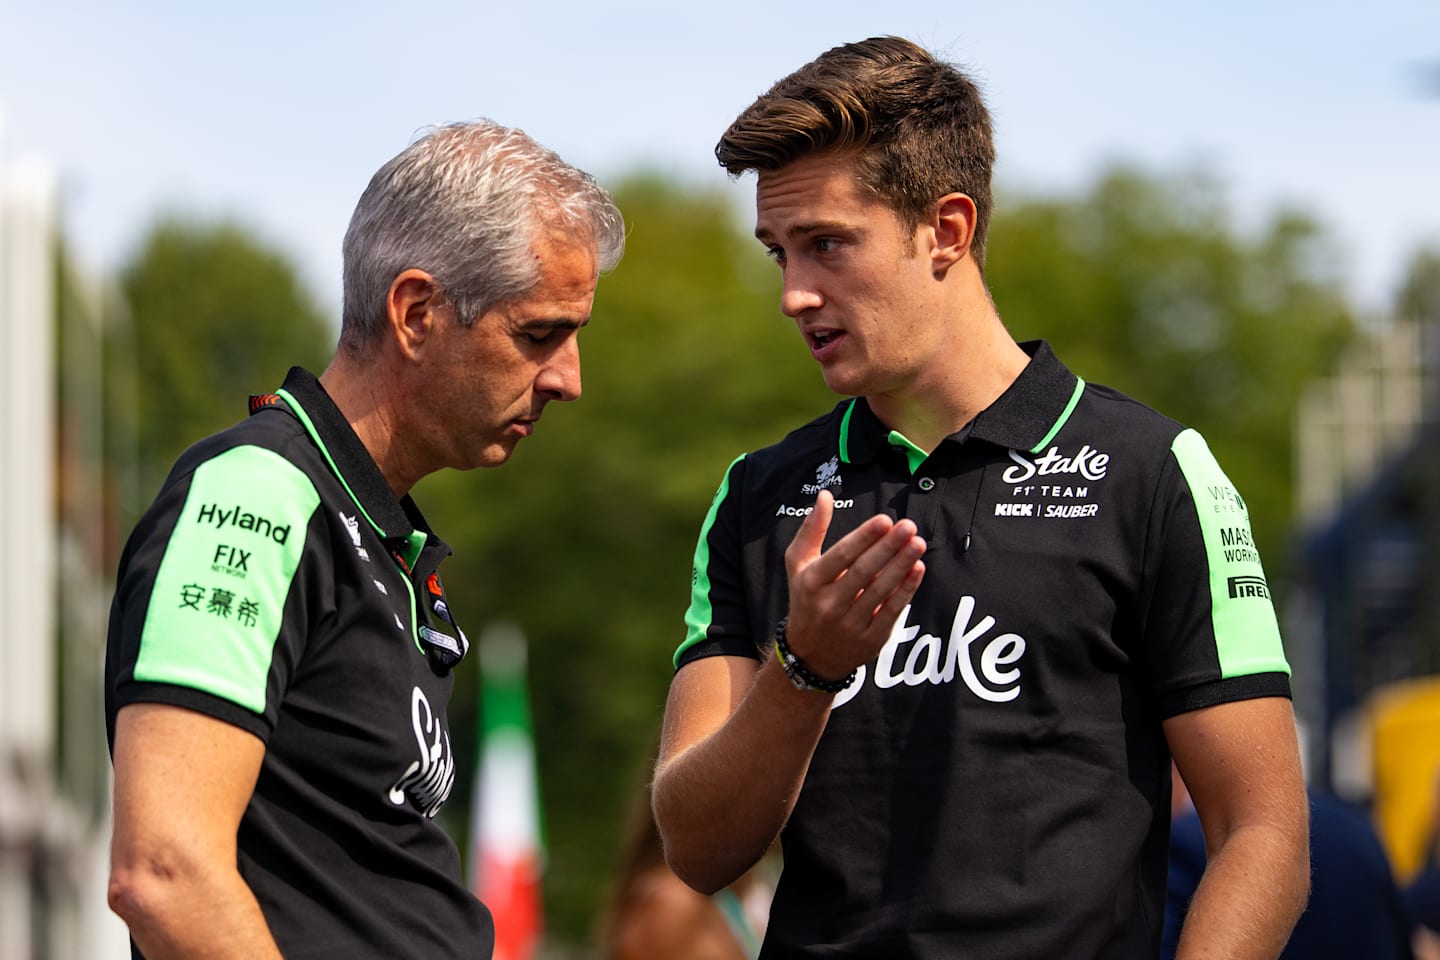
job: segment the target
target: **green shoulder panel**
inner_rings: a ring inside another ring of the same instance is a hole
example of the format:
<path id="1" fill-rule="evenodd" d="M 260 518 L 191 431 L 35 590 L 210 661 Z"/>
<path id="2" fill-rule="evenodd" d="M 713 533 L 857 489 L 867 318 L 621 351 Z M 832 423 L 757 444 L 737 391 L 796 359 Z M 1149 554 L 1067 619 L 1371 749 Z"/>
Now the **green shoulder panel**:
<path id="1" fill-rule="evenodd" d="M 1199 522 L 1207 559 L 1213 627 L 1221 673 L 1224 678 L 1270 672 L 1290 673 L 1261 560 L 1254 543 L 1246 505 L 1197 431 L 1187 429 L 1176 436 L 1171 448 L 1190 489 Z"/>
<path id="2" fill-rule="evenodd" d="M 265 711 L 267 679 L 287 597 L 305 545 L 308 525 L 320 498 L 306 474 L 277 453 L 254 445 L 233 448 L 198 467 L 157 573 L 142 633 L 134 674 L 136 681 L 167 683 L 201 690 L 235 703 L 258 714 Z"/>
<path id="3" fill-rule="evenodd" d="M 721 504 L 729 492 L 730 478 L 736 464 L 745 459 L 743 455 L 734 460 L 727 469 L 705 518 L 699 535 L 693 562 L 691 602 L 685 615 L 687 634 L 672 658 L 672 664 L 678 668 L 680 657 L 688 649 L 705 638 L 713 617 L 713 610 L 710 597 L 710 583 L 709 572 L 710 560 L 709 537 Z"/>

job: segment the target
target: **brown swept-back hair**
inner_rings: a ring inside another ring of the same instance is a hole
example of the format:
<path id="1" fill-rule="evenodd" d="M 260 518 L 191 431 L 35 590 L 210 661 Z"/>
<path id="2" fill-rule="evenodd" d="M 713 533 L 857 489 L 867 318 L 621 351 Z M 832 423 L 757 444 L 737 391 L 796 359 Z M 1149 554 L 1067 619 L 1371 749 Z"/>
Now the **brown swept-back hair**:
<path id="1" fill-rule="evenodd" d="M 873 38 L 833 48 L 781 80 L 738 116 L 716 145 L 716 158 L 731 175 L 774 170 L 814 153 L 853 156 L 861 187 L 888 205 L 908 231 L 919 225 L 942 196 L 958 190 L 976 203 L 977 217 L 970 251 L 982 269 L 992 203 L 991 176 L 995 157 L 991 121 L 977 85 L 954 65 L 941 61 L 913 42 L 894 36 Z"/>

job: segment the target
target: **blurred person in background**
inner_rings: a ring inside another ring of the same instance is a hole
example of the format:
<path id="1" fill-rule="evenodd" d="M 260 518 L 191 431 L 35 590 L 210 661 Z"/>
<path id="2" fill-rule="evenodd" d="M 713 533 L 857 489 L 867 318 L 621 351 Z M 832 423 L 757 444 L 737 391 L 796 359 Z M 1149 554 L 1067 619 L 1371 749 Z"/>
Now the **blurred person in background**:
<path id="1" fill-rule="evenodd" d="M 653 798 L 669 865 L 698 891 L 719 890 L 749 869 L 780 834 L 784 860 L 761 957 L 1134 959 L 1159 955 L 1165 886 L 1171 754 L 1190 784 L 1213 856 L 1191 906 L 1180 957 L 1275 958 L 1304 904 L 1307 884 L 1306 809 L 1285 656 L 1244 503 L 1196 432 L 1070 372 L 1042 340 L 1018 345 L 1005 328 L 982 275 L 994 154 L 989 115 L 972 80 L 911 42 L 887 36 L 835 48 L 779 82 L 737 117 L 715 151 L 731 175 L 756 171 L 756 236 L 782 269 L 782 301 L 831 389 L 849 399 L 772 447 L 739 457 L 725 473 L 697 541 L 686 637 L 676 653 Z"/>
<path id="2" fill-rule="evenodd" d="M 1368 815 L 1329 792 L 1313 785 L 1309 787 L 1311 896 L 1279 958 L 1288 960 L 1412 960 L 1409 918 L 1385 849 Z M 1164 947 L 1161 960 L 1173 960 L 1191 899 L 1203 875 L 1207 860 L 1204 834 L 1181 777 L 1175 775 L 1175 814 L 1171 830 L 1169 876 L 1166 898 Z"/>
<path id="3" fill-rule="evenodd" d="M 408 491 L 435 470 L 500 466 L 533 430 L 548 402 L 576 400 L 582 390 L 577 335 L 589 319 L 598 276 L 615 265 L 624 247 L 623 223 L 610 197 L 594 180 L 517 130 L 483 120 L 432 129 L 379 169 L 360 198 L 344 240 L 344 314 L 337 353 L 321 377 L 294 367 L 278 392 L 251 397 L 249 418 L 191 447 L 179 460 L 123 551 L 110 622 L 106 671 L 107 723 L 115 772 L 110 904 L 129 926 L 135 955 L 151 958 L 488 958 L 494 941 L 490 914 L 462 883 L 456 845 L 433 819 L 454 785 L 454 762 L 446 718 L 455 667 L 468 648 L 437 571 L 450 548 L 430 529 Z"/>
<path id="4" fill-rule="evenodd" d="M 770 864 L 764 860 L 730 885 L 709 896 L 698 892 L 679 879 L 666 863 L 651 806 L 651 794 L 647 786 L 634 807 L 619 856 L 616 881 L 600 928 L 604 960 L 754 960 L 758 955 L 773 887 Z"/>

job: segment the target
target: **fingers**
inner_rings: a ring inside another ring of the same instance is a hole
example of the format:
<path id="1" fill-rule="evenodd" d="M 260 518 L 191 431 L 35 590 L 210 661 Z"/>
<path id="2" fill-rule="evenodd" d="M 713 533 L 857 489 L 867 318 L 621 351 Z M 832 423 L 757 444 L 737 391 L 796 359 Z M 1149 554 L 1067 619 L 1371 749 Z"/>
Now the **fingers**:
<path id="1" fill-rule="evenodd" d="M 807 516 L 786 554 L 793 596 L 800 593 L 829 617 L 850 619 L 846 626 L 862 630 L 886 599 L 910 577 L 927 548 L 913 521 L 906 519 L 897 522 L 882 514 L 871 518 L 821 553 L 823 535 L 833 516 L 833 504 L 827 491 L 822 493 L 813 512 Z M 923 577 L 923 564 L 917 573 Z"/>
<path id="2" fill-rule="evenodd" d="M 835 581 L 895 526 L 895 522 L 886 515 L 876 515 L 842 538 L 821 554 L 821 548 L 833 514 L 833 500 L 828 491 L 822 491 L 811 514 L 806 517 L 786 553 L 788 571 L 792 576 L 803 569 L 813 586 Z M 823 522 L 812 540 L 807 534 L 807 528 L 824 510 Z M 915 534 L 915 525 L 909 524 L 909 534 Z"/>
<path id="3" fill-rule="evenodd" d="M 908 519 L 897 521 L 883 514 L 871 517 L 825 549 L 825 540 L 834 518 L 835 506 L 831 492 L 821 490 L 784 553 L 789 586 L 788 640 L 791 651 L 821 678 L 842 677 L 877 654 L 900 615 L 917 590 L 926 571 L 922 559 L 927 547 L 914 522 Z"/>
<path id="4" fill-rule="evenodd" d="M 873 517 L 815 557 L 823 538 L 816 538 L 816 531 L 827 528 L 833 509 L 827 497 L 823 507 L 816 506 L 822 523 L 797 534 L 786 554 L 790 588 L 789 619 L 790 649 L 822 677 L 840 677 L 873 657 L 887 638 L 901 612 L 917 591 L 926 570 L 921 560 L 928 546 L 911 520 L 894 521 L 884 515 Z"/>
<path id="5" fill-rule="evenodd" d="M 862 639 L 866 648 L 875 653 L 886 642 L 907 605 L 911 604 L 927 569 L 922 561 L 914 560 L 902 571 L 898 583 L 887 592 L 884 586 L 877 582 L 858 598 L 842 622 L 842 630 L 850 632 Z"/>
<path id="6" fill-rule="evenodd" d="M 841 582 L 841 588 L 854 586 L 853 602 L 845 616 L 846 626 L 857 631 L 888 633 L 899 613 L 913 597 L 923 577 L 925 568 L 921 559 L 927 548 L 926 542 L 914 532 L 913 524 L 903 520 L 880 542 L 868 550 L 846 573 Z M 892 553 L 890 546 L 897 543 Z"/>
<path id="7" fill-rule="evenodd" d="M 828 490 L 822 490 L 817 496 L 814 506 L 804 518 L 785 553 L 787 571 L 792 575 L 812 562 L 821 555 L 822 546 L 834 512 L 833 497 Z"/>

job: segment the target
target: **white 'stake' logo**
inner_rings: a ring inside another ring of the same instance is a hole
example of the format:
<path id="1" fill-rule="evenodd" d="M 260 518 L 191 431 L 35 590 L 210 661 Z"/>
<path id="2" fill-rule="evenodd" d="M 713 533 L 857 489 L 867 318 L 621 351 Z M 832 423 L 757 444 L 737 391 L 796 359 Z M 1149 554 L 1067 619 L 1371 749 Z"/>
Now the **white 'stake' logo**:
<path id="1" fill-rule="evenodd" d="M 1108 470 L 1109 455 L 1095 450 L 1086 444 L 1072 457 L 1062 456 L 1057 447 L 1052 447 L 1041 457 L 1032 461 L 1014 449 L 1008 451 L 1010 458 L 1016 463 L 1002 474 L 1002 479 L 1009 484 L 1021 483 L 1035 476 L 1044 476 L 1058 474 L 1079 474 L 1092 481 L 1102 479 Z"/>
<path id="2" fill-rule="evenodd" d="M 1024 638 L 1014 633 L 1003 633 L 986 639 L 976 655 L 971 649 L 997 624 L 988 614 L 972 625 L 976 599 L 967 595 L 959 601 L 946 645 L 936 634 L 920 634 L 920 627 L 907 625 L 911 605 L 904 607 L 875 663 L 874 686 L 885 689 L 902 684 L 913 687 L 927 683 L 935 685 L 953 682 L 957 671 L 969 691 L 986 702 L 999 703 L 1015 700 L 1020 692 L 1021 669 L 1016 664 L 1025 653 L 1027 645 Z M 836 696 L 831 709 L 838 708 L 856 696 L 864 685 L 868 667 L 861 666 L 853 682 Z"/>
<path id="3" fill-rule="evenodd" d="M 388 799 L 396 806 L 404 806 L 408 793 L 416 806 L 427 818 L 433 818 L 450 794 L 454 782 L 455 772 L 449 737 L 438 716 L 434 714 L 421 688 L 417 686 L 412 690 L 411 713 L 412 726 L 419 751 L 419 759 L 411 763 L 404 773 L 389 790 Z"/>

